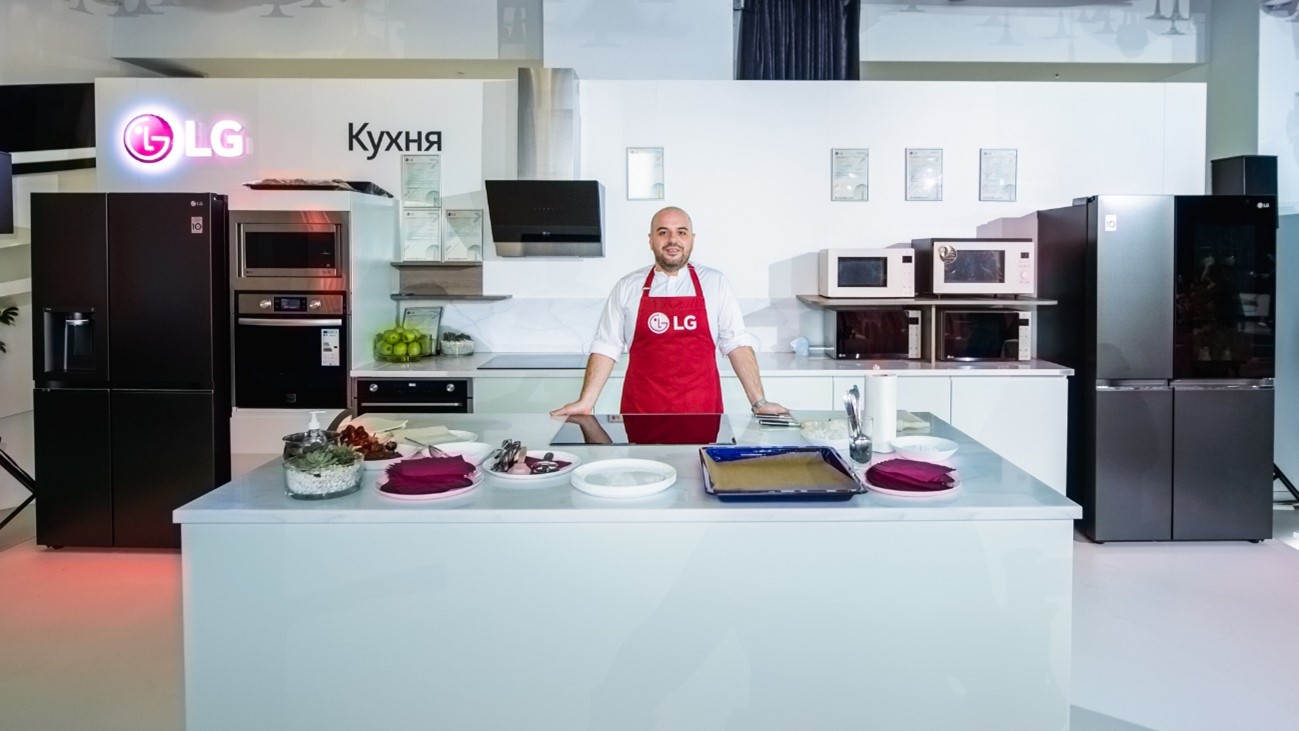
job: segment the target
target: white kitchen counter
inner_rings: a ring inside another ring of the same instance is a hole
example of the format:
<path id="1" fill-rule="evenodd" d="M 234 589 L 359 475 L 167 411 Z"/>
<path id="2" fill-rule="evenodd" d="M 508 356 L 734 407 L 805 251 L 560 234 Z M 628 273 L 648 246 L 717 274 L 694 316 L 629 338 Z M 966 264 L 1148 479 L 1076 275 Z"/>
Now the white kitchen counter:
<path id="1" fill-rule="evenodd" d="M 851 361 L 831 359 L 821 355 L 798 356 L 792 353 L 776 352 L 760 352 L 756 354 L 763 378 L 776 377 L 862 375 L 869 373 L 905 376 L 1073 376 L 1073 369 L 1046 361 L 961 363 L 895 360 L 889 361 Z M 531 376 L 579 375 L 582 369 L 507 370 L 478 370 L 479 366 L 492 357 L 506 353 L 476 352 L 469 356 L 434 356 L 411 363 L 371 362 L 360 364 L 352 369 L 351 376 L 364 378 L 401 377 L 515 378 Z M 729 362 L 725 357 L 718 357 L 718 370 L 724 376 L 732 372 Z M 613 373 L 615 377 L 625 375 L 627 360 L 625 355 L 616 364 Z"/>
<path id="2" fill-rule="evenodd" d="M 866 494 L 844 503 L 721 503 L 703 494 L 696 447 L 563 447 L 589 460 L 630 455 L 663 459 L 678 469 L 678 484 L 660 495 L 634 501 L 601 500 L 575 492 L 564 475 L 548 483 L 520 486 L 491 478 L 464 497 L 417 503 L 386 499 L 373 489 L 373 474 L 356 494 L 317 503 L 286 498 L 278 464 L 269 464 L 175 511 L 183 536 L 187 729 L 242 728 L 670 729 L 929 728 L 1068 729 L 1074 520 L 1079 506 L 932 416 L 932 432 L 962 443 L 954 461 L 963 485 L 952 499 L 902 499 Z M 468 415 L 421 416 L 419 421 L 475 431 L 487 442 L 515 436 L 539 447 L 559 424 L 545 415 Z M 741 443 L 798 443 L 797 430 L 760 430 L 746 413 L 731 420 Z"/>

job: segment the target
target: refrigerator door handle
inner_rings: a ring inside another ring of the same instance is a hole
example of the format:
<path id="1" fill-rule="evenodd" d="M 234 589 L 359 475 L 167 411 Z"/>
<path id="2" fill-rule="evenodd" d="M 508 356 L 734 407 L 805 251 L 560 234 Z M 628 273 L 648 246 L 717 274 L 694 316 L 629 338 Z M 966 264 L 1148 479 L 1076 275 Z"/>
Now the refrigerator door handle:
<path id="1" fill-rule="evenodd" d="M 1272 390 L 1274 386 L 1274 378 L 1262 378 L 1260 379 L 1180 379 L 1172 382 L 1172 386 L 1175 390 L 1186 391 L 1213 391 L 1236 390 Z"/>
<path id="2" fill-rule="evenodd" d="M 1114 379 L 1097 381 L 1096 391 L 1117 392 L 1148 391 L 1158 391 L 1169 390 L 1169 381 L 1161 379 Z"/>
<path id="3" fill-rule="evenodd" d="M 284 318 L 249 318 L 241 317 L 237 319 L 237 324 L 244 325 L 279 327 L 341 327 L 343 323 L 341 319 L 335 318 L 316 318 L 306 319 Z"/>

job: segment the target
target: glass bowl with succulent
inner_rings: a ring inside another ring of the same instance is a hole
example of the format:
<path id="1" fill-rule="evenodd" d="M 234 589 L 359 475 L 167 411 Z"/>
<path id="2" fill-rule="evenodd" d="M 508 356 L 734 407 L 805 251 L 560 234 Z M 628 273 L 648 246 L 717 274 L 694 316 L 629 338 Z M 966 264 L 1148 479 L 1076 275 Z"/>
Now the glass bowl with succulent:
<path id="1" fill-rule="evenodd" d="M 449 356 L 461 356 L 474 354 L 474 342 L 469 334 L 451 331 L 446 331 L 441 334 L 440 339 L 441 354 Z"/>
<path id="2" fill-rule="evenodd" d="M 350 494 L 361 486 L 363 465 L 360 453 L 346 446 L 326 445 L 315 449 L 308 449 L 284 461 L 287 493 L 290 497 L 301 499 L 324 499 Z"/>

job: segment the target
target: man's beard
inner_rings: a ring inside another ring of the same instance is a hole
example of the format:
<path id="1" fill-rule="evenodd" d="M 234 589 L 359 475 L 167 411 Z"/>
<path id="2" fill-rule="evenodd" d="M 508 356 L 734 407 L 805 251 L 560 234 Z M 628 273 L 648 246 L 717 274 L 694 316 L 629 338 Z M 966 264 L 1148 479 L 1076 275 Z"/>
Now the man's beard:
<path id="1" fill-rule="evenodd" d="M 675 273 L 681 269 L 685 268 L 689 260 L 689 255 L 685 255 L 680 259 L 679 263 L 669 263 L 662 254 L 656 253 L 655 256 L 656 263 L 659 269 L 667 273 Z"/>

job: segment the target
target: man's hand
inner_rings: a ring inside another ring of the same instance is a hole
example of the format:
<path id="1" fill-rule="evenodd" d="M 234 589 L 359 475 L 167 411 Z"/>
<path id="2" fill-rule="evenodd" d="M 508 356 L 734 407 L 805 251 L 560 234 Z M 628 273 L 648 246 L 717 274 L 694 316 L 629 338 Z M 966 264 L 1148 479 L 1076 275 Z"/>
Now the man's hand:
<path id="1" fill-rule="evenodd" d="M 549 412 L 551 416 L 585 415 L 589 415 L 593 413 L 593 404 L 587 404 L 580 400 L 565 405 Z"/>
<path id="2" fill-rule="evenodd" d="M 778 403 L 769 401 L 754 411 L 755 414 L 764 415 L 786 415 L 791 414 L 789 410 Z"/>

